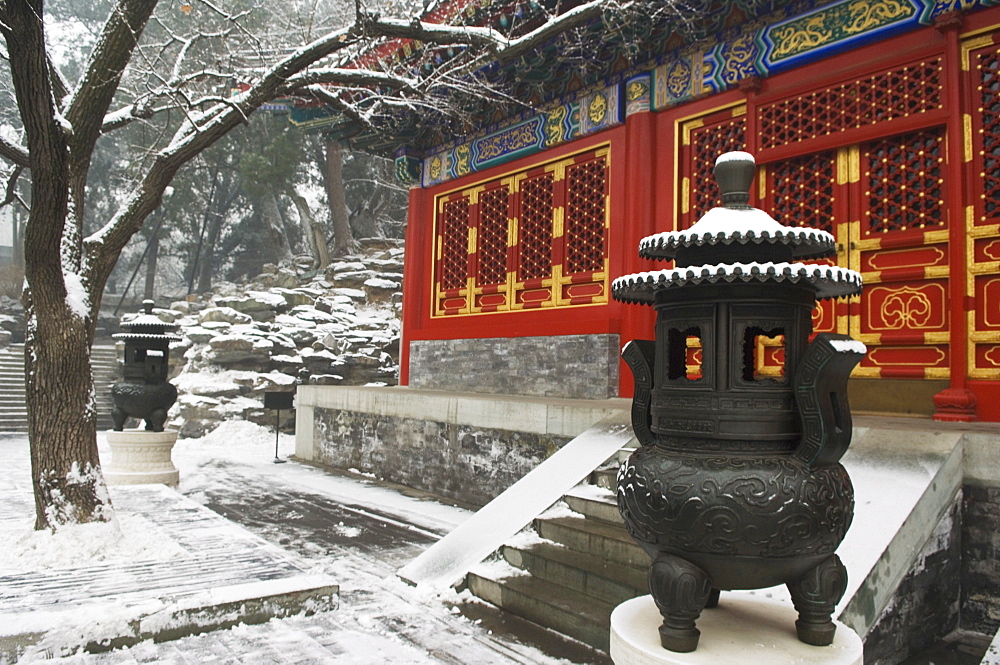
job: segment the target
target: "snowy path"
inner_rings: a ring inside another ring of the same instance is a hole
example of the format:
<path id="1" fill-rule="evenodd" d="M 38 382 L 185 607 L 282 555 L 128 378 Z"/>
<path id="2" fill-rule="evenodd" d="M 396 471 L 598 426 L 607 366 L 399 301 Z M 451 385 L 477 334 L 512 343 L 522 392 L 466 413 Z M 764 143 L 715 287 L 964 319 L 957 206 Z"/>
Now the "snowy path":
<path id="1" fill-rule="evenodd" d="M 341 586 L 340 609 L 332 612 L 273 620 L 260 626 L 244 626 L 160 644 L 145 642 L 129 649 L 103 654 L 81 654 L 53 661 L 97 665 L 125 663 L 334 663 L 346 665 L 391 664 L 526 664 L 608 663 L 606 657 L 496 612 L 452 591 L 436 596 L 410 588 L 395 577 L 395 570 L 470 515 L 467 511 L 403 495 L 372 483 L 337 476 L 294 463 L 274 465 L 274 437 L 265 430 L 243 423 L 200 440 L 181 440 L 173 457 L 181 473 L 181 492 L 315 565 L 309 572 L 330 574 Z M 0 484 L 27 478 L 26 443 L 21 461 L 9 452 L 21 446 L 4 446 L 6 470 Z M 293 449 L 292 437 L 281 436 L 280 453 L 283 457 Z M 22 662 L 46 659 L 47 653 L 22 658 Z"/>

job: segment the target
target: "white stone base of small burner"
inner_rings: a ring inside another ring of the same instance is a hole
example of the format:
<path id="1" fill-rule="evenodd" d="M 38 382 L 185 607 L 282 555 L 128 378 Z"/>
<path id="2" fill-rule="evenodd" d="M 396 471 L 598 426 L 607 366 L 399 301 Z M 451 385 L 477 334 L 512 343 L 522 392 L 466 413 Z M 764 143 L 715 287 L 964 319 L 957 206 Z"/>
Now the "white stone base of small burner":
<path id="1" fill-rule="evenodd" d="M 696 623 L 701 635 L 697 649 L 690 653 L 675 653 L 662 648 L 658 629 L 663 621 L 650 595 L 639 597 L 620 604 L 611 615 L 610 655 L 616 665 L 861 665 L 863 661 L 863 645 L 856 632 L 839 622 L 833 644 L 826 647 L 817 647 L 804 644 L 797 639 L 795 629 L 796 611 L 788 603 L 756 595 L 723 592 L 718 607 L 704 610 Z"/>
<path id="2" fill-rule="evenodd" d="M 119 431 L 107 431 L 106 436 L 111 452 L 110 463 L 104 465 L 103 471 L 106 482 L 111 485 L 154 484 L 159 483 L 174 486 L 179 483 L 179 472 L 172 462 L 171 453 L 178 435 L 177 430 L 166 430 L 162 432 L 153 432 L 140 429 Z"/>

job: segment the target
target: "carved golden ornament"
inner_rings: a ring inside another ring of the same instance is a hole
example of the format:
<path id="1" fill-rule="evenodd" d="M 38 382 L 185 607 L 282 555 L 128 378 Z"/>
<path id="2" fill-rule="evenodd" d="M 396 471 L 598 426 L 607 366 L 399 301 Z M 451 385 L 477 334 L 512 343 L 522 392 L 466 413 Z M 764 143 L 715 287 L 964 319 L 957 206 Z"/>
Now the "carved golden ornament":
<path id="1" fill-rule="evenodd" d="M 480 140 L 479 145 L 480 161 L 487 161 L 535 144 L 537 138 L 531 123 L 526 123 L 500 132 L 494 135 Z"/>
<path id="2" fill-rule="evenodd" d="M 468 144 L 457 147 L 456 152 L 456 175 L 461 176 L 466 175 L 471 172 L 471 150 Z"/>
<path id="3" fill-rule="evenodd" d="M 606 96 L 602 93 L 597 93 L 592 99 L 588 107 L 588 117 L 591 123 L 596 126 L 600 125 L 606 120 L 608 109 L 608 102 Z"/>
<path id="4" fill-rule="evenodd" d="M 755 35 L 751 33 L 747 33 L 734 40 L 727 51 L 723 73 L 723 79 L 730 83 L 734 83 L 747 75 L 747 64 L 752 62 L 756 54 Z"/>
<path id="5" fill-rule="evenodd" d="M 666 86 L 667 90 L 673 98 L 680 98 L 691 91 L 692 83 L 692 70 L 690 65 L 683 60 L 678 60 L 670 66 L 666 73 Z"/>
<path id="6" fill-rule="evenodd" d="M 547 146 L 553 146 L 563 141 L 563 129 L 565 120 L 568 114 L 568 112 L 565 106 L 559 106 L 547 114 L 545 128 Z"/>
<path id="7" fill-rule="evenodd" d="M 924 292 L 908 287 L 901 287 L 883 301 L 880 313 L 883 322 L 888 329 L 921 328 L 926 326 L 933 312 L 933 306 L 929 298 Z"/>
<path id="8" fill-rule="evenodd" d="M 432 157 L 430 164 L 430 174 L 432 179 L 436 180 L 440 179 L 442 170 L 442 161 L 440 157 Z"/>
<path id="9" fill-rule="evenodd" d="M 778 60 L 796 55 L 888 24 L 915 13 L 913 6 L 902 0 L 856 0 L 852 2 L 833 5 L 808 16 L 796 19 L 774 29 L 770 33 L 775 48 L 772 54 L 772 60 Z"/>
<path id="10" fill-rule="evenodd" d="M 626 90 L 626 100 L 629 102 L 633 102 L 645 96 L 648 92 L 649 88 L 645 81 L 639 80 L 628 83 Z"/>

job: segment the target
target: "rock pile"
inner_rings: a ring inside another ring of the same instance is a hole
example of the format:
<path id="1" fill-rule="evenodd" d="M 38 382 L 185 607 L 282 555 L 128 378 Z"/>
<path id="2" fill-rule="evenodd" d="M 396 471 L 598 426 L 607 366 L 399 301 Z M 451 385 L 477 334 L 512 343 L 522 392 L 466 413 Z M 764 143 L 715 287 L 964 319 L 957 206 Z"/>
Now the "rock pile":
<path id="1" fill-rule="evenodd" d="M 181 395 L 171 412 L 170 428 L 180 428 L 182 436 L 195 437 L 209 432 L 225 420 L 242 419 L 273 427 L 275 415 L 262 407 L 265 391 L 294 391 L 297 384 L 392 385 L 397 382 L 403 257 L 402 240 L 380 239 L 362 240 L 359 252 L 332 264 L 325 272 L 300 274 L 292 269 L 269 266 L 248 284 L 219 286 L 214 294 L 197 299 L 175 302 L 168 308 L 153 310 L 163 320 L 179 324 L 177 333 L 185 339 L 172 347 L 171 358 L 174 374 L 172 381 Z M 283 428 L 291 426 L 293 414 L 284 412 Z"/>

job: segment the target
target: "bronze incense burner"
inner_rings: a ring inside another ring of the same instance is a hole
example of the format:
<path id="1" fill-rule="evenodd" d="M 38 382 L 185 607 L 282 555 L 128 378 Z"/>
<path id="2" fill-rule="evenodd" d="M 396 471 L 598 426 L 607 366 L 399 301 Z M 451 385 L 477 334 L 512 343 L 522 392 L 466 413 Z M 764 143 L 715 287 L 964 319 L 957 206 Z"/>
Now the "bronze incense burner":
<path id="1" fill-rule="evenodd" d="M 626 345 L 622 353 L 634 376 L 633 427 L 641 445 L 618 471 L 617 500 L 628 531 L 653 559 L 649 573 L 650 592 L 664 620 L 659 630 L 663 647 L 676 652 L 694 651 L 700 636 L 695 624 L 703 609 L 717 604 L 720 591 L 787 585 L 799 616 L 795 626 L 800 641 L 820 646 L 831 644 L 836 629 L 831 614 L 846 590 L 847 572 L 835 552 L 852 522 L 854 503 L 851 480 L 839 461 L 851 442 L 852 426 L 846 395 L 847 378 L 865 353 L 865 346 L 845 335 L 820 334 L 810 343 L 814 301 L 861 293 L 861 275 L 835 266 L 798 262 L 836 254 L 835 239 L 823 230 L 782 226 L 763 211 L 748 206 L 755 164 L 748 153 L 728 153 L 717 160 L 715 171 L 724 202 L 687 230 L 645 237 L 639 248 L 642 257 L 675 261 L 675 269 L 629 275 L 614 280 L 613 295 L 616 300 L 653 306 L 657 313 L 655 341 L 635 340 Z M 783 366 L 762 368 L 758 360 L 762 344 L 783 344 Z"/>
<path id="2" fill-rule="evenodd" d="M 172 341 L 178 341 L 182 338 L 168 332 L 176 328 L 175 324 L 165 323 L 153 314 L 154 301 L 145 299 L 142 312 L 130 320 L 120 323 L 126 332 L 113 335 L 114 339 L 123 340 L 125 347 L 125 359 L 123 367 L 123 380 L 113 385 L 111 390 L 114 406 L 112 413 L 114 431 L 122 431 L 129 417 L 145 420 L 147 431 L 162 432 L 168 416 L 168 411 L 177 399 L 177 388 L 167 381 L 169 370 L 169 346 Z"/>

